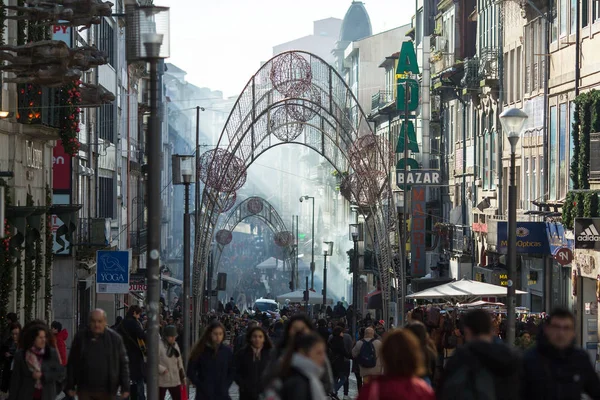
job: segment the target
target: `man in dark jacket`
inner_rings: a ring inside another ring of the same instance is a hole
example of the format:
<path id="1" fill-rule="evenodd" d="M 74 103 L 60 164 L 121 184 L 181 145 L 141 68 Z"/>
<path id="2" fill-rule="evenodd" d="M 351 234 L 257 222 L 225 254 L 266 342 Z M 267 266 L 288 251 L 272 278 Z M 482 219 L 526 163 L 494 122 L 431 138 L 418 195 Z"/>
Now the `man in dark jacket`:
<path id="1" fill-rule="evenodd" d="M 89 328 L 77 333 L 73 341 L 68 361 L 67 372 L 66 393 L 73 398 L 77 393 L 79 400 L 102 399 L 114 399 L 120 387 L 121 390 L 121 398 L 125 399 L 129 397 L 130 387 L 128 361 L 126 350 L 121 337 L 107 326 L 106 314 L 102 309 L 91 311 Z"/>
<path id="2" fill-rule="evenodd" d="M 144 376 L 145 374 L 145 336 L 140 319 L 142 312 L 142 308 L 136 305 L 131 305 L 126 316 L 116 331 L 121 335 L 126 347 L 129 360 L 129 365 L 130 379 L 132 383 L 132 400 L 145 400 Z"/>
<path id="3" fill-rule="evenodd" d="M 534 400 L 538 399 L 549 400 L 581 400 L 583 392 L 593 399 L 600 399 L 600 381 L 593 367 L 588 354 L 585 350 L 575 347 L 574 343 L 575 335 L 575 317 L 571 312 L 565 309 L 555 309 L 537 337 L 537 346 L 527 352 L 524 358 L 524 372 L 521 387 L 522 399 Z"/>
<path id="4" fill-rule="evenodd" d="M 494 342 L 493 328 L 491 315 L 486 310 L 475 310 L 468 313 L 463 317 L 465 334 L 467 343 L 456 350 L 454 354 L 448 361 L 444 369 L 444 374 L 439 386 L 438 400 L 449 400 L 473 398 L 481 399 L 492 398 L 496 400 L 513 400 L 519 397 L 519 385 L 520 359 L 508 346 Z"/>

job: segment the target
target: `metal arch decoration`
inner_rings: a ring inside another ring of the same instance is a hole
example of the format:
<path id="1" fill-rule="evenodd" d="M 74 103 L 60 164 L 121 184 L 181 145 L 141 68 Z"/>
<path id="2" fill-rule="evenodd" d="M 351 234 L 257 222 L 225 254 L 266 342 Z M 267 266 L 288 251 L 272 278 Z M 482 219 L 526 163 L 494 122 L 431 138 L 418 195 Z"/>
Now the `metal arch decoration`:
<path id="1" fill-rule="evenodd" d="M 225 149 L 218 148 L 208 151 L 202 154 L 199 161 L 200 165 L 200 178 L 205 185 L 220 192 L 224 192 L 228 193 L 233 192 L 241 188 L 245 182 L 246 178 L 246 169 L 243 161 Z"/>
<path id="2" fill-rule="evenodd" d="M 285 247 L 293 244 L 293 236 L 292 232 L 288 231 L 283 231 L 281 232 L 277 232 L 274 237 L 274 241 L 277 246 L 281 247 Z"/>
<path id="3" fill-rule="evenodd" d="M 222 229 L 217 232 L 215 236 L 216 240 L 217 243 L 222 246 L 225 246 L 231 243 L 233 237 L 231 231 L 224 229 Z"/>
<path id="4" fill-rule="evenodd" d="M 355 172 L 361 175 L 371 175 L 374 171 L 378 171 L 384 174 L 391 170 L 393 165 L 395 165 L 395 155 L 390 145 L 389 141 L 382 136 L 377 136 L 373 134 L 367 134 L 357 139 L 353 144 L 349 151 L 349 156 L 353 165 L 355 165 Z"/>
<path id="5" fill-rule="evenodd" d="M 370 168 L 371 157 L 350 157 L 351 147 L 360 147 L 359 138 L 373 133 L 365 114 L 351 90 L 336 70 L 319 57 L 307 52 L 291 51 L 276 56 L 264 64 L 249 81 L 236 102 L 225 125 L 218 144 L 224 146 L 233 157 L 229 157 L 229 162 L 241 160 L 247 169 L 261 154 L 278 145 L 292 143 L 303 145 L 314 150 L 331 163 L 338 172 L 346 172 L 357 175 L 349 180 L 346 197 L 358 201 L 359 209 L 367 221 L 368 233 L 376 247 L 377 264 L 380 269 L 385 317 L 387 321 L 387 305 L 390 300 L 391 283 L 398 271 L 394 266 L 388 213 L 383 210 L 393 201 L 387 194 L 391 192 L 389 180 L 379 171 Z M 208 207 L 197 221 L 193 287 L 195 296 L 201 299 L 210 245 L 216 225 L 214 217 L 218 211 L 218 206 Z M 276 141 L 276 131 L 270 120 L 271 113 L 287 104 L 307 108 L 306 115 L 314 115 L 311 120 L 305 122 L 292 118 L 293 122 L 302 125 L 302 131 L 295 137 L 286 141 Z M 213 186 L 218 187 L 229 181 L 245 180 L 245 169 L 235 167 L 239 175 L 233 179 L 227 174 L 218 174 Z M 371 148 L 381 160 L 386 160 L 389 153 L 378 138 Z M 221 165 L 223 171 L 228 171 L 228 165 Z"/>
<path id="6" fill-rule="evenodd" d="M 218 214 L 224 213 L 230 210 L 235 204 L 237 197 L 236 192 L 227 193 L 225 192 L 218 192 L 213 195 L 211 192 L 210 196 L 204 196 L 203 203 L 205 207 L 210 206 L 214 203 L 216 210 Z"/>
<path id="7" fill-rule="evenodd" d="M 218 271 L 219 263 L 225 244 L 220 243 L 218 236 L 220 232 L 233 232 L 236 226 L 241 222 L 248 218 L 255 217 L 265 223 L 274 234 L 276 238 L 282 233 L 288 233 L 290 236 L 287 244 L 283 243 L 279 246 L 288 249 L 284 253 L 289 256 L 292 252 L 292 243 L 293 237 L 287 229 L 285 224 L 276 210 L 268 201 L 260 197 L 249 197 L 235 206 L 227 215 L 228 216 L 217 225 L 218 230 L 215 238 L 218 244 L 216 249 L 215 266 L 215 271 Z M 289 264 L 290 260 L 284 260 L 284 265 Z"/>

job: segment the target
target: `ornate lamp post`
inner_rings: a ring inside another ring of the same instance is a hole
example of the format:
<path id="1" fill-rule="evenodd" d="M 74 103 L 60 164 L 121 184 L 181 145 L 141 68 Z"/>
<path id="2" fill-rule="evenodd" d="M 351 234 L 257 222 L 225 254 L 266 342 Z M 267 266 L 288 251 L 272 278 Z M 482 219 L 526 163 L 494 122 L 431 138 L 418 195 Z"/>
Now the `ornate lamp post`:
<path id="1" fill-rule="evenodd" d="M 314 232 L 315 226 L 315 213 L 314 208 L 315 198 L 307 195 L 300 197 L 299 201 L 302 202 L 305 200 L 312 199 L 312 225 L 311 232 L 312 230 L 311 255 L 311 261 L 310 265 L 311 275 L 311 290 L 314 290 L 314 275 L 315 271 L 314 252 L 314 246 L 315 236 Z"/>
<path id="2" fill-rule="evenodd" d="M 331 241 L 325 241 L 323 247 L 324 263 L 323 286 L 323 306 L 326 307 L 327 301 L 327 257 L 332 255 L 333 251 L 333 244 L 335 244 Z"/>
<path id="3" fill-rule="evenodd" d="M 517 227 L 516 218 L 517 196 L 515 178 L 515 158 L 516 146 L 519 140 L 521 131 L 528 115 L 520 109 L 514 108 L 510 108 L 502 112 L 499 117 L 501 122 L 504 133 L 507 135 L 511 148 L 508 195 L 508 220 L 507 227 L 508 235 L 507 264 L 508 270 L 507 307 L 507 341 L 510 346 L 514 346 L 516 330 L 516 259 L 516 231 Z"/>

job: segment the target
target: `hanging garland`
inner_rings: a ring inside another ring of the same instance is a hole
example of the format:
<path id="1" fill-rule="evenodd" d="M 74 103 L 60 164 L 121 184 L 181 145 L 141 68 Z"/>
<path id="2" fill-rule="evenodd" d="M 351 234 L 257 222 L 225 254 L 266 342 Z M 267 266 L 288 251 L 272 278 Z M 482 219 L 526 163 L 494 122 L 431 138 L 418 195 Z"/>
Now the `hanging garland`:
<path id="1" fill-rule="evenodd" d="M 52 307 L 52 274 L 53 252 L 53 248 L 54 240 L 52 232 L 52 215 L 47 212 L 46 217 L 45 236 L 46 242 L 44 280 L 45 306 L 44 308 L 45 312 L 45 319 L 47 323 L 50 323 Z M 52 193 L 48 185 L 46 187 L 46 204 L 49 208 L 52 204 Z"/>
<path id="2" fill-rule="evenodd" d="M 5 237 L 1 239 L 2 245 L 0 248 L 0 326 L 3 330 L 6 326 L 6 316 L 8 312 L 8 306 L 10 301 L 12 290 L 14 265 L 10 250 L 10 240 L 12 236 L 12 227 L 5 218 Z M 8 206 L 12 204 L 11 199 L 6 181 L 0 178 L 0 185 L 5 187 L 5 205 Z"/>
<path id="3" fill-rule="evenodd" d="M 41 282 L 43 274 L 43 245 L 42 234 L 44 231 L 45 223 L 46 223 L 44 218 L 40 218 L 40 226 L 36 229 L 39 229 L 39 233 L 37 236 L 35 243 L 35 250 L 34 289 L 34 309 L 37 310 L 38 308 L 38 299 L 41 288 Z"/>
<path id="4" fill-rule="evenodd" d="M 33 312 L 36 294 L 35 289 L 35 274 L 34 265 L 35 255 L 33 245 L 33 243 L 29 243 L 29 239 L 35 235 L 34 228 L 27 223 L 26 227 L 25 242 L 25 255 L 24 284 L 23 282 L 24 290 L 24 318 L 26 323 L 32 320 L 34 316 Z M 29 208 L 34 206 L 33 196 L 29 193 L 27 195 L 26 204 Z"/>
<path id="5" fill-rule="evenodd" d="M 580 150 L 578 145 L 574 145 L 573 152 L 571 162 L 571 168 L 570 172 L 571 178 L 573 182 L 573 189 L 580 189 L 579 180 L 579 164 Z M 573 114 L 573 119 L 571 128 L 571 132 L 573 143 L 580 144 L 580 106 L 579 102 L 575 101 L 575 106 Z"/>
<path id="6" fill-rule="evenodd" d="M 76 156 L 80 147 L 79 138 L 78 138 L 80 130 L 79 126 L 81 109 L 78 107 L 81 100 L 81 94 L 79 90 L 80 80 L 78 80 L 61 88 L 60 93 L 60 103 L 64 108 L 64 112 L 62 116 L 60 135 L 63 146 L 66 153 L 72 156 Z"/>

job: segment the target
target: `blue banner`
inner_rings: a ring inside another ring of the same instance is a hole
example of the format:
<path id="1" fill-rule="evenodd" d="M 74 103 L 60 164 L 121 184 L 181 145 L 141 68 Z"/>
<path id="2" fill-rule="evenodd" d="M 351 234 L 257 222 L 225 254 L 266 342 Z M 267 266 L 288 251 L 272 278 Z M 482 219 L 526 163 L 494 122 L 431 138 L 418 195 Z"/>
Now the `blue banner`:
<path id="1" fill-rule="evenodd" d="M 516 242 L 517 253 L 526 254 L 550 254 L 550 250 L 548 240 L 548 236 L 546 228 L 546 223 L 542 222 L 517 222 Z M 507 230 L 507 221 L 498 221 L 497 228 L 497 238 L 498 242 L 497 249 L 498 253 L 507 254 L 508 239 Z"/>
<path id="2" fill-rule="evenodd" d="M 546 222 L 546 228 L 550 251 L 551 254 L 555 254 L 557 250 L 564 247 L 569 248 L 573 251 L 573 241 L 567 240 L 565 237 L 565 231 L 564 227 L 561 223 L 555 222 Z"/>
<path id="3" fill-rule="evenodd" d="M 97 251 L 96 283 L 97 289 L 97 293 L 110 293 L 114 294 L 125 293 L 129 293 L 129 271 L 131 263 L 131 255 L 130 251 Z"/>

